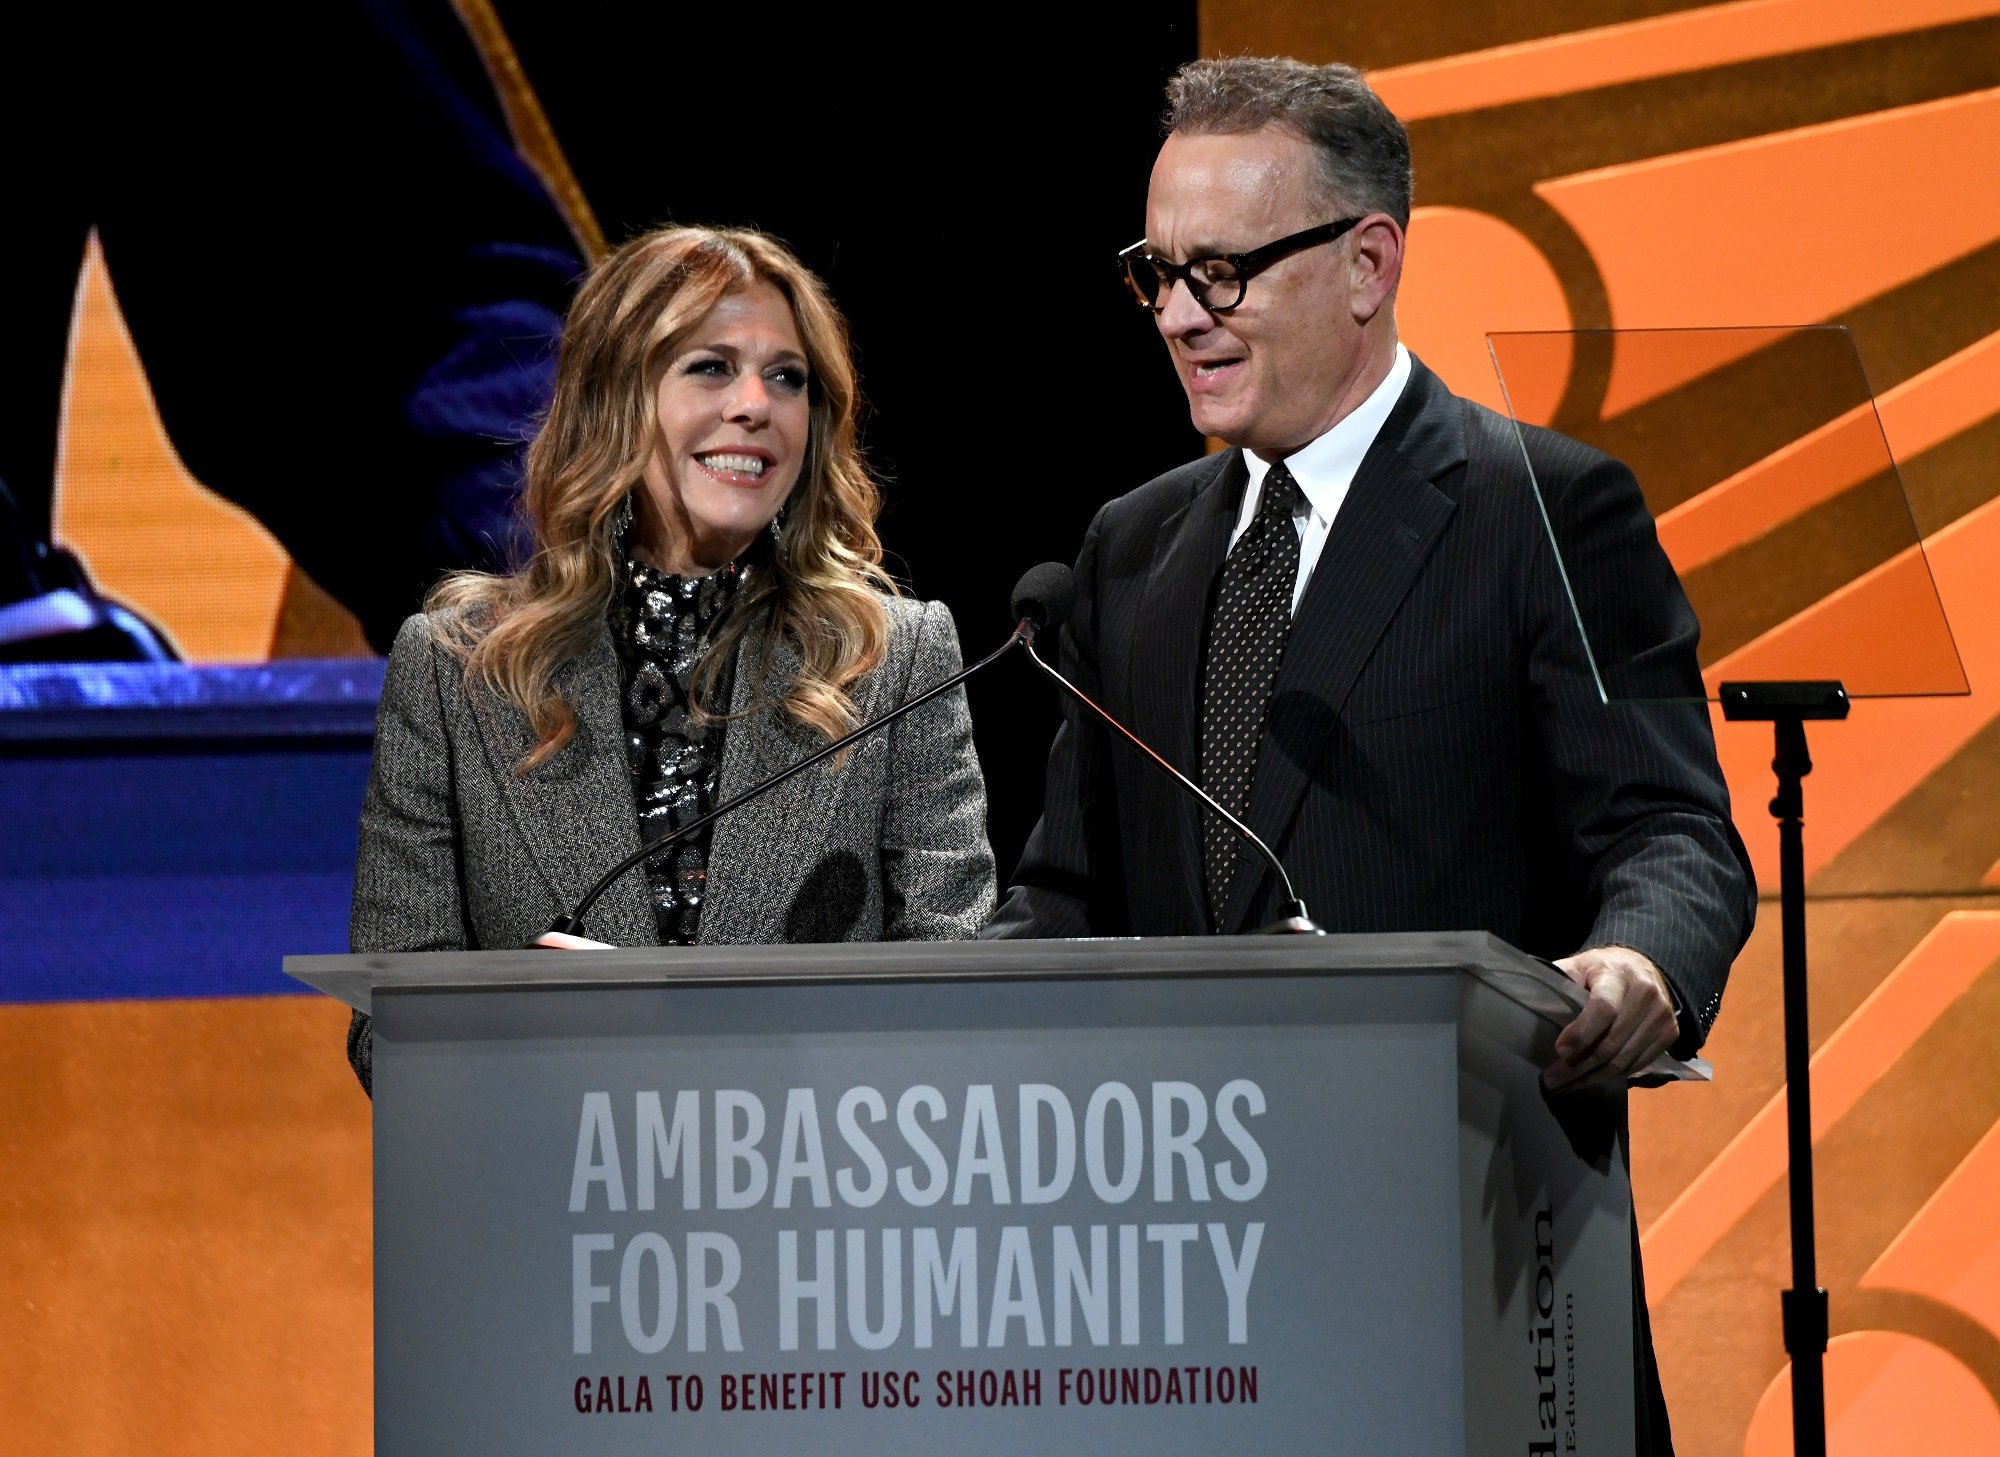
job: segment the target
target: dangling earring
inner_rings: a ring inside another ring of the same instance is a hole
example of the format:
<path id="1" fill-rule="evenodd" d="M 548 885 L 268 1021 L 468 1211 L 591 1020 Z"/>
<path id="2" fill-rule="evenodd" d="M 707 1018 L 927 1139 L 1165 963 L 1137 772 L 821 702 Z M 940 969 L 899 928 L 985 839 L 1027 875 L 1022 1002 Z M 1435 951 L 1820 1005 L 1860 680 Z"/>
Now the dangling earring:
<path id="1" fill-rule="evenodd" d="M 630 556 L 630 540 L 634 519 L 633 493 L 629 492 L 620 499 L 612 514 L 612 526 L 613 544 L 621 555 Z"/>
<path id="2" fill-rule="evenodd" d="M 789 502 L 782 507 L 769 523 L 769 529 L 773 539 L 775 552 L 780 555 L 786 554 L 782 527 L 787 513 Z"/>

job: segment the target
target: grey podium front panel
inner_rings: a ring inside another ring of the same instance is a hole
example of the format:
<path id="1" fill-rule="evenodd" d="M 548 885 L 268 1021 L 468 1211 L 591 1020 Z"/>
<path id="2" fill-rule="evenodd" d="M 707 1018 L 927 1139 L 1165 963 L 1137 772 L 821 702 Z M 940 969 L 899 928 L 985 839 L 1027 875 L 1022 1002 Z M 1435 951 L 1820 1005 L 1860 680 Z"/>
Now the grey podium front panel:
<path id="1" fill-rule="evenodd" d="M 376 993 L 377 1445 L 381 1453 L 848 1453 L 1084 1451 L 1095 1453 L 1454 1453 L 1465 1448 L 1455 976 L 1442 970 L 1388 975 L 915 982 Z M 676 1125 L 696 1173 L 661 1148 Z"/>

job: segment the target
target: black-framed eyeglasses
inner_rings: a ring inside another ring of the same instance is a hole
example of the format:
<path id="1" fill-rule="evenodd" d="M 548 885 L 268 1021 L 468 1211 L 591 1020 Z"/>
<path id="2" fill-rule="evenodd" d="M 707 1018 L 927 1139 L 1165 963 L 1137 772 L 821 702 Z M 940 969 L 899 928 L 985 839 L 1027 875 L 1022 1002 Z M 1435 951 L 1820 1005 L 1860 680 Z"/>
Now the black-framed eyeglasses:
<path id="1" fill-rule="evenodd" d="M 1284 258 L 1303 249 L 1340 238 L 1365 219 L 1357 216 L 1306 229 L 1246 252 L 1212 257 L 1197 257 L 1177 265 L 1146 252 L 1147 240 L 1143 239 L 1118 253 L 1121 271 L 1140 305 L 1158 313 L 1176 281 L 1185 283 L 1197 304 L 1210 313 L 1225 313 L 1240 305 L 1250 278 Z"/>

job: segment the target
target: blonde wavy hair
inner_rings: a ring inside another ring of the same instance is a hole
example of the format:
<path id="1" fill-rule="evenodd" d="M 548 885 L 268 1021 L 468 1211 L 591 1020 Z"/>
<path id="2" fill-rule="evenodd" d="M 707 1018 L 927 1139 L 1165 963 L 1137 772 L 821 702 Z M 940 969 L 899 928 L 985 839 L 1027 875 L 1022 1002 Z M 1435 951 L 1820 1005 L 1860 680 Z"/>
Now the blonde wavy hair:
<path id="1" fill-rule="evenodd" d="M 456 572 L 432 590 L 426 605 L 443 624 L 442 641 L 463 660 L 468 688 L 479 687 L 523 712 L 539 742 L 518 767 L 524 773 L 559 753 L 576 732 L 576 711 L 556 685 L 561 666 L 590 650 L 603 630 L 622 564 L 617 534 L 620 505 L 644 490 L 643 472 L 656 444 L 656 388 L 667 358 L 724 297 L 761 282 L 775 286 L 790 303 L 808 359 L 810 424 L 806 458 L 783 515 L 780 541 L 748 573 L 722 633 L 697 670 L 692 696 L 699 713 L 721 718 L 710 697 L 737 648 L 754 633 L 753 661 L 765 665 L 780 638 L 792 641 L 803 667 L 783 692 L 782 707 L 797 722 L 832 740 L 855 722 L 848 687 L 883 661 L 889 622 L 880 594 L 895 595 L 874 525 L 881 497 L 861 458 L 857 438 L 858 388 L 845 321 L 818 278 L 776 239 L 747 229 L 672 227 L 635 237 L 598 264 L 584 281 L 566 317 L 552 402 L 526 457 L 524 507 L 535 549 L 524 567 L 510 574 Z"/>

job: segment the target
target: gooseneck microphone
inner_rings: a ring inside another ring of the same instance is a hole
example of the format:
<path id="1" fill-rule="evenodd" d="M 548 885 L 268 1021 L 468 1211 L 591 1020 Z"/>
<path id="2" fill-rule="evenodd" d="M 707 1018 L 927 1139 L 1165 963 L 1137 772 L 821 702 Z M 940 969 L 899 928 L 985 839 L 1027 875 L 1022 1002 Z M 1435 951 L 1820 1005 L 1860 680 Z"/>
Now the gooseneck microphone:
<path id="1" fill-rule="evenodd" d="M 571 912 L 556 917 L 540 945 L 602 945 L 586 939 L 583 917 L 619 878 L 672 843 L 699 830 L 789 779 L 953 688 L 1020 645 L 1031 644 L 1036 632 L 1065 622 L 1074 600 L 1074 582 L 1070 570 L 1058 563 L 1047 563 L 1029 570 L 1017 583 L 1011 600 L 1017 624 L 1004 643 L 992 653 L 726 801 L 696 819 L 654 838 L 618 862 L 593 884 Z"/>
<path id="2" fill-rule="evenodd" d="M 1285 897 L 1278 919 L 1258 928 L 1255 934 L 1326 934 L 1311 918 L 1281 861 L 1259 836 L 1133 732 L 1041 658 L 1030 639 L 1024 641 L 1027 655 L 1037 668 L 1116 731 L 1254 848 L 1276 876 Z M 1060 564 L 1049 563 L 1030 571 L 1017 589 L 1015 611 L 1021 613 L 1020 595 L 1032 579 L 1046 573 L 1051 584 L 1058 573 L 1061 584 L 1042 587 L 1043 597 L 1061 602 L 1061 620 L 1066 620 L 1074 601 L 1074 575 Z"/>

